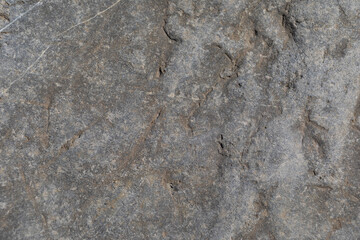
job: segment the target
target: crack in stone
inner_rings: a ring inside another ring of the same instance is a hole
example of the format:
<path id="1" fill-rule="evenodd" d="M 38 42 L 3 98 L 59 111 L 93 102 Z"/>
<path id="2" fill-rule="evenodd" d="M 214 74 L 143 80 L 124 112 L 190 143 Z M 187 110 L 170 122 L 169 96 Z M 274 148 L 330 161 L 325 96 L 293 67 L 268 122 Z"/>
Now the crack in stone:
<path id="1" fill-rule="evenodd" d="M 54 158 L 40 167 L 40 171 L 44 171 L 49 168 L 52 164 L 54 164 L 59 157 L 65 152 L 66 152 L 72 148 L 75 144 L 77 139 L 78 139 L 87 131 L 104 118 L 102 117 L 101 117 L 97 119 L 84 128 L 80 130 L 73 135 L 73 137 L 68 140 L 63 144 L 62 145 L 58 151 L 58 152 Z"/>
<path id="2" fill-rule="evenodd" d="M 73 29 L 77 27 L 87 23 L 91 21 L 97 17 L 103 14 L 111 9 L 121 2 L 123 0 L 118 0 L 105 9 L 97 13 L 93 16 L 70 27 L 56 36 L 56 38 L 63 35 Z"/>
<path id="3" fill-rule="evenodd" d="M 40 1 L 38 2 L 29 8 L 28 10 L 21 14 L 5 26 L 4 27 L 0 29 L 0 33 L 1 33 L 8 28 L 13 24 L 19 20 L 25 15 L 31 11 L 37 6 L 43 3 L 41 2 L 43 1 Z"/>
<path id="4" fill-rule="evenodd" d="M 156 113 L 153 117 L 149 124 L 146 128 L 145 130 L 135 142 L 135 145 L 133 146 L 128 154 L 128 155 L 119 167 L 122 169 L 123 168 L 127 166 L 130 162 L 134 160 L 139 153 L 141 149 L 140 149 L 143 144 L 146 140 L 154 127 L 157 121 L 163 113 L 165 111 L 165 107 L 161 107 Z"/>
<path id="5" fill-rule="evenodd" d="M 47 46 L 41 53 L 33 63 L 22 73 L 20 77 L 11 82 L 9 86 L 4 90 L 2 94 L 5 95 L 12 86 L 14 84 L 20 80 L 23 79 L 24 76 L 34 67 L 35 67 L 42 57 L 43 57 L 50 47 L 51 46 Z"/>

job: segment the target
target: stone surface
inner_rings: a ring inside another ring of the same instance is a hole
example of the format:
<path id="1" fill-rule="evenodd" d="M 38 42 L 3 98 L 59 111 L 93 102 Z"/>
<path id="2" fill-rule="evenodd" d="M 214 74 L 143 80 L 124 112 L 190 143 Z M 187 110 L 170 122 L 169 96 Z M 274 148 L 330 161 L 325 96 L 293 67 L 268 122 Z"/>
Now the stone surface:
<path id="1" fill-rule="evenodd" d="M 360 0 L 122 0 L 0 0 L 0 239 L 234 239 L 360 239 Z"/>

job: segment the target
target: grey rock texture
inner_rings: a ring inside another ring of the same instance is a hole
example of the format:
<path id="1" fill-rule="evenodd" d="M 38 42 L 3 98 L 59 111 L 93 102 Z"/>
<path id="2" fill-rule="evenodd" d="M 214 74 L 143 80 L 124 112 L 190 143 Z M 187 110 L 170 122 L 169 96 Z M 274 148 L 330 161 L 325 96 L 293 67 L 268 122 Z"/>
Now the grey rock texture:
<path id="1" fill-rule="evenodd" d="M 353 240 L 360 238 L 360 0 L 94 0 L 1 0 L 0 8 L 0 239 L 220 239 L 229 240 L 252 239 L 334 239 Z"/>

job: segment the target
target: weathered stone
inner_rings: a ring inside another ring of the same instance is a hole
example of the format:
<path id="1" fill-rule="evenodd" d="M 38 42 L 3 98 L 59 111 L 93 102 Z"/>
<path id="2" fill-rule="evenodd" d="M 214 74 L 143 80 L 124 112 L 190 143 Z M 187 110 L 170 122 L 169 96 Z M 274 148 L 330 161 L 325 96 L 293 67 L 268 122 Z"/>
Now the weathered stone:
<path id="1" fill-rule="evenodd" d="M 0 8 L 0 239 L 271 239 L 360 239 L 360 0 L 147 0 L 73 0 L 2 0 Z"/>

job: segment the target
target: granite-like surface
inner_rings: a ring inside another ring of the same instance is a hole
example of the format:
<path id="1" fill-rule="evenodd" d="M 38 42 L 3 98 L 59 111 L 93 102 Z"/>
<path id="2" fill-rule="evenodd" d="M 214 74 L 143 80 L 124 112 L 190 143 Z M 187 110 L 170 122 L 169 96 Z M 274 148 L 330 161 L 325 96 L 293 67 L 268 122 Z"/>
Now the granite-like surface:
<path id="1" fill-rule="evenodd" d="M 0 0 L 0 240 L 33 239 L 219 239 L 229 240 L 252 239 L 332 239 L 353 240 L 360 239 L 360 0 L 70 0 Z"/>

